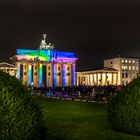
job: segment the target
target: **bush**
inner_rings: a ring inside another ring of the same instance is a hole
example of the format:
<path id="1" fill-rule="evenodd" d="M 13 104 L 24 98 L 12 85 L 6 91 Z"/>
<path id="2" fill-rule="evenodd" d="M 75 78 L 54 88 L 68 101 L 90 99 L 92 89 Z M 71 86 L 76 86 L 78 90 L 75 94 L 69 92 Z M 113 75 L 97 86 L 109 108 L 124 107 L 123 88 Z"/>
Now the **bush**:
<path id="1" fill-rule="evenodd" d="M 15 77 L 9 76 L 9 75 L 5 73 L 0 71 L 0 140 L 33 140 L 37 139 L 38 140 L 42 138 L 40 137 L 43 137 L 42 127 L 43 128 L 41 117 L 42 117 L 37 105 L 36 105 L 31 96 L 28 92 L 19 81 Z"/>
<path id="2" fill-rule="evenodd" d="M 108 115 L 109 113 L 109 119 L 111 123 L 111 125 L 115 130 L 132 134 L 136 135 L 140 135 L 140 77 L 138 77 L 128 84 L 123 90 L 118 93 L 117 94 L 111 101 L 110 105 L 109 106 Z"/>

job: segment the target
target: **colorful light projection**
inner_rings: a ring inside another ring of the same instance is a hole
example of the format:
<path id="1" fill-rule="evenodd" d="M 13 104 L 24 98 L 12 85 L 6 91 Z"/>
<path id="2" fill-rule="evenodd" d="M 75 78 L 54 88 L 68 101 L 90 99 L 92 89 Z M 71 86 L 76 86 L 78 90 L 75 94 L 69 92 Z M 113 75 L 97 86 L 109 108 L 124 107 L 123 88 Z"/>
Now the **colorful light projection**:
<path id="1" fill-rule="evenodd" d="M 42 87 L 43 83 L 43 68 L 42 64 L 39 64 L 39 86 Z"/>
<path id="2" fill-rule="evenodd" d="M 64 86 L 65 88 L 66 84 L 66 64 L 63 64 L 62 67 L 62 86 Z"/>
<path id="3" fill-rule="evenodd" d="M 75 64 L 72 64 L 72 86 L 75 86 Z"/>
<path id="4" fill-rule="evenodd" d="M 18 59 L 18 60 L 22 61 L 20 60 L 35 61 L 43 61 L 61 63 L 68 63 L 66 62 L 72 63 L 76 61 L 77 59 L 76 57 L 75 59 L 74 53 L 70 52 L 61 52 L 54 50 L 29 50 L 21 49 L 17 49 L 17 55 L 16 55 Z"/>
<path id="5" fill-rule="evenodd" d="M 20 63 L 17 63 L 17 78 L 20 79 Z"/>
<path id="6" fill-rule="evenodd" d="M 29 64 L 28 69 L 28 85 L 30 85 L 31 87 L 32 79 L 32 65 Z"/>
<path id="7" fill-rule="evenodd" d="M 18 59 L 18 60 L 22 60 L 35 61 L 50 61 L 50 52 L 51 54 L 50 50 L 31 50 L 17 49 L 17 55 L 16 55 Z"/>

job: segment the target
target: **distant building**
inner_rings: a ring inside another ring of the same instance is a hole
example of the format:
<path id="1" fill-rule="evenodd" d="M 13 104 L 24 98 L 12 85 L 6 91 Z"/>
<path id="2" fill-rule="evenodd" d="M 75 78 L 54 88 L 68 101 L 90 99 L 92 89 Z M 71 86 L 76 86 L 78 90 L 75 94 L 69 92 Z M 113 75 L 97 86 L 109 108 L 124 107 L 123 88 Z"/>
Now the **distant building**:
<path id="1" fill-rule="evenodd" d="M 139 59 L 137 58 L 125 57 L 121 57 L 121 56 L 117 58 L 105 59 L 104 62 L 104 67 L 114 68 L 114 69 L 118 70 L 118 85 L 125 85 L 131 81 L 136 77 L 139 72 Z"/>
<path id="2" fill-rule="evenodd" d="M 118 83 L 118 70 L 111 68 L 103 68 L 105 69 L 95 70 L 90 71 L 78 72 L 76 74 L 76 84 L 77 86 L 81 85 L 92 86 L 96 85 L 97 86 L 102 85 L 100 86 L 109 85 L 117 85 Z"/>
<path id="3" fill-rule="evenodd" d="M 17 70 L 16 66 L 5 62 L 1 62 L 3 63 L 0 63 L 0 70 L 7 73 L 12 76 L 17 76 Z"/>
<path id="4" fill-rule="evenodd" d="M 136 77 L 139 72 L 139 60 L 138 58 L 124 57 L 120 57 L 120 56 L 116 58 L 106 59 L 104 61 L 104 69 L 88 71 L 81 72 L 77 72 L 76 75 L 76 85 L 85 85 L 89 86 L 98 85 L 125 85 L 131 81 Z"/>
<path id="5" fill-rule="evenodd" d="M 34 50 L 22 49 L 18 49 L 17 48 L 15 58 L 16 56 L 16 65 L 18 70 L 17 77 L 22 80 L 23 84 L 32 86 L 37 87 L 56 87 L 75 86 L 75 67 L 77 59 L 75 56 L 76 55 L 72 52 L 64 52 L 56 50 L 54 50 L 54 46 L 49 43 L 46 43 L 46 35 L 43 35 L 44 37 L 41 42 L 39 49 Z"/>

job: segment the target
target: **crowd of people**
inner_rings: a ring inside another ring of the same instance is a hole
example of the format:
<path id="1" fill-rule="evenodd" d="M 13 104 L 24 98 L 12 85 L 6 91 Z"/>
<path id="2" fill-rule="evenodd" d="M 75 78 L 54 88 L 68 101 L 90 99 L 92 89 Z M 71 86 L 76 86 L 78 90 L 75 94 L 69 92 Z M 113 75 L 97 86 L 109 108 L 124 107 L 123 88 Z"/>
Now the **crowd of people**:
<path id="1" fill-rule="evenodd" d="M 106 103 L 107 102 L 114 96 L 115 96 L 117 92 L 121 90 L 123 87 L 124 86 L 119 86 L 110 85 L 106 86 L 83 86 L 65 87 L 53 87 L 35 88 L 30 88 L 30 89 L 34 95 L 40 95 L 47 96 L 53 98 L 55 97 L 61 99 L 77 100 L 94 101 Z"/>

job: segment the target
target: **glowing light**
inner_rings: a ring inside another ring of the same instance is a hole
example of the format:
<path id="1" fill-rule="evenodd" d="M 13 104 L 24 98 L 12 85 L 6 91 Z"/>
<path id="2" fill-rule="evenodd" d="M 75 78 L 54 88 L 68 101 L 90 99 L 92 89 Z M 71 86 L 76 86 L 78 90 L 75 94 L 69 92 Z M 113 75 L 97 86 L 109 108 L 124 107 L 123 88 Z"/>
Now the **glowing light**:
<path id="1" fill-rule="evenodd" d="M 53 84 L 56 88 L 57 83 L 56 82 L 56 64 L 53 64 Z"/>
<path id="2" fill-rule="evenodd" d="M 75 64 L 72 64 L 72 86 L 75 86 Z"/>
<path id="3" fill-rule="evenodd" d="M 20 79 L 20 63 L 17 64 L 17 70 L 18 68 L 17 73 L 17 78 Z"/>
<path id="4" fill-rule="evenodd" d="M 65 63 L 72 63 L 76 61 L 77 59 L 76 57 L 75 59 L 74 53 L 70 52 L 62 52 L 54 50 L 31 50 L 21 49 L 17 49 L 17 55 L 16 55 L 18 59 L 18 60 L 23 61 L 21 60 L 26 61 L 24 60 L 29 61 L 45 61 L 50 62 Z"/>
<path id="5" fill-rule="evenodd" d="M 50 50 L 31 50 L 17 49 L 17 56 L 18 60 L 22 60 L 35 61 L 50 61 Z"/>
<path id="6" fill-rule="evenodd" d="M 62 67 L 62 84 L 65 88 L 66 84 L 66 64 L 63 64 Z"/>
<path id="7" fill-rule="evenodd" d="M 28 85 L 31 85 L 32 81 L 32 67 L 33 66 L 29 65 L 28 70 Z"/>
<path id="8" fill-rule="evenodd" d="M 43 69 L 42 64 L 39 64 L 39 86 L 42 87 L 43 81 Z"/>

